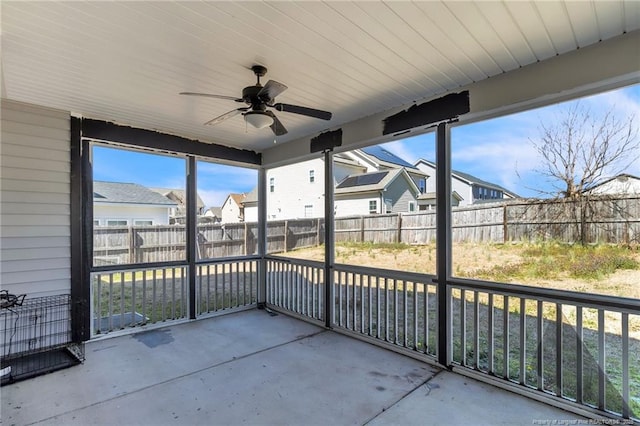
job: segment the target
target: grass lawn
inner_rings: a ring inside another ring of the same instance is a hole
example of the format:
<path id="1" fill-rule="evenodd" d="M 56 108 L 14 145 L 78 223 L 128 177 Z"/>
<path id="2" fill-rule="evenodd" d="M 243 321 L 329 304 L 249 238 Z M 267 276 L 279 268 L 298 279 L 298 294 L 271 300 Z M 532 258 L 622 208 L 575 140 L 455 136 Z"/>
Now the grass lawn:
<path id="1" fill-rule="evenodd" d="M 589 293 L 605 294 L 640 299 L 640 247 L 626 247 L 609 245 L 587 246 L 554 243 L 538 244 L 515 243 L 498 244 L 454 243 L 452 257 L 453 276 L 568 290 Z M 335 257 L 337 263 L 351 264 L 429 274 L 436 274 L 436 244 L 414 246 L 402 244 L 337 243 Z M 283 253 L 288 257 L 322 261 L 324 257 L 324 245 Z"/>

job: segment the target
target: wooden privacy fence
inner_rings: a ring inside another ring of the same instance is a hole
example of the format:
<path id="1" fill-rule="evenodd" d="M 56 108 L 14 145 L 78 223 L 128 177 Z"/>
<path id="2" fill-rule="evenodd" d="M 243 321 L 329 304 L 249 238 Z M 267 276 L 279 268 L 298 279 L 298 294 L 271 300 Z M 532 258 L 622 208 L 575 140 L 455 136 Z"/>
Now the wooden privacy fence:
<path id="1" fill-rule="evenodd" d="M 621 197 L 575 200 L 558 200 L 503 202 L 454 208 L 452 212 L 452 241 L 457 242 L 477 242 L 546 241 L 553 240 L 565 242 L 633 244 L 640 244 L 640 197 Z M 94 227 L 94 264 L 98 266 L 112 264 L 158 262 L 186 259 L 186 233 L 184 225 L 137 227 Z M 358 242 L 424 244 L 433 243 L 436 238 L 436 211 L 415 213 L 372 215 L 335 218 L 335 242 Z M 198 225 L 198 257 L 202 259 L 257 254 L 258 230 L 257 222 Z M 275 253 L 324 244 L 324 218 L 273 221 L 267 222 L 267 253 Z"/>
<path id="2" fill-rule="evenodd" d="M 94 227 L 93 245 L 94 265 L 99 266 L 134 263 L 147 263 L 186 260 L 186 225 L 161 225 L 155 226 L 112 227 Z M 227 223 L 198 225 L 197 248 L 198 259 L 206 259 L 257 254 L 258 242 L 258 223 Z M 314 218 L 283 221 L 273 221 L 267 223 L 267 253 L 285 252 L 294 249 L 324 244 L 324 219 Z"/>

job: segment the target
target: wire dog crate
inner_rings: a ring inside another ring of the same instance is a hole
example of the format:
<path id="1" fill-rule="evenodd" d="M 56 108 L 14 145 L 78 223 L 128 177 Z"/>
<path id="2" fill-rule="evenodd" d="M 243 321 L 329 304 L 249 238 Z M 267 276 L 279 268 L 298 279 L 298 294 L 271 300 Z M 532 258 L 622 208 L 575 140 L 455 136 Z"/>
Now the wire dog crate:
<path id="1" fill-rule="evenodd" d="M 4 305 L 0 308 L 1 366 L 1 381 L 2 385 L 75 365 L 84 361 L 84 345 L 71 343 L 71 301 L 69 295 L 56 295 L 22 300 L 18 303 Z"/>

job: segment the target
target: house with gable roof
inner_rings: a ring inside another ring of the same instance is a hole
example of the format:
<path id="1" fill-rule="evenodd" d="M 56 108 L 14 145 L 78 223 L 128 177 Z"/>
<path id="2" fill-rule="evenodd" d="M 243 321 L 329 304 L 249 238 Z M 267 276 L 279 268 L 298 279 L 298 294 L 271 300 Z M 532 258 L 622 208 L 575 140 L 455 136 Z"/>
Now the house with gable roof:
<path id="1" fill-rule="evenodd" d="M 417 200 L 427 175 L 409 163 L 381 147 L 369 147 L 348 152 L 335 154 L 333 170 L 334 184 L 336 188 L 335 205 L 336 216 L 363 215 L 390 212 L 409 212 L 417 210 Z M 324 210 L 324 158 L 315 159 L 267 170 L 267 217 L 271 220 L 322 217 Z M 257 221 L 257 196 L 244 199 L 244 213 L 248 222 L 250 217 Z"/>
<path id="2" fill-rule="evenodd" d="M 336 216 L 340 217 L 356 215 L 371 214 L 417 212 L 417 199 L 420 194 L 419 189 L 405 168 L 390 168 L 390 169 L 348 176 L 337 184 L 334 193 L 335 197 L 334 201 Z"/>
<path id="3" fill-rule="evenodd" d="M 244 222 L 245 220 L 244 201 L 246 197 L 246 193 L 232 193 L 227 196 L 221 208 L 221 223 L 233 223 Z"/>
<path id="4" fill-rule="evenodd" d="M 137 226 L 168 225 L 171 211 L 177 207 L 177 203 L 162 195 L 136 183 L 129 183 L 93 181 L 93 208 L 94 226 Z"/>
<path id="5" fill-rule="evenodd" d="M 517 194 L 497 184 L 485 181 L 467 173 L 462 172 L 455 170 L 451 170 L 452 204 L 461 206 L 493 201 L 520 198 Z M 435 205 L 436 182 L 435 178 L 436 170 L 436 163 L 425 159 L 420 159 L 415 163 L 415 167 L 424 172 L 428 177 L 425 181 L 425 188 L 420 206 L 420 210 L 429 210 L 431 205 Z"/>
<path id="6" fill-rule="evenodd" d="M 182 218 L 183 223 L 186 215 L 187 204 L 186 197 L 186 192 L 184 189 L 168 188 L 150 188 L 151 190 L 160 194 L 175 202 L 177 205 L 170 213 L 170 218 Z M 197 215 L 200 216 L 205 214 L 205 204 L 201 197 L 197 193 Z"/>

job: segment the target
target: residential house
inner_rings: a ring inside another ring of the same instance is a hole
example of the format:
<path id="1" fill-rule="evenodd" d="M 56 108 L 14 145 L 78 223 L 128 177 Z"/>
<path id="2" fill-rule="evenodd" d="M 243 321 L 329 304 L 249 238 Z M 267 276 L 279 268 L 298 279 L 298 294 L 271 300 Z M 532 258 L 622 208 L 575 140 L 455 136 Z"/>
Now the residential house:
<path id="1" fill-rule="evenodd" d="M 610 178 L 596 185 L 587 191 L 589 194 L 600 195 L 636 195 L 640 194 L 640 178 L 630 174 L 623 173 Z"/>
<path id="2" fill-rule="evenodd" d="M 490 201 L 519 198 L 519 196 L 499 185 L 482 180 L 470 174 L 454 170 L 451 173 L 452 179 L 451 183 L 452 191 L 452 204 L 461 206 Z M 415 167 L 427 174 L 429 178 L 425 179 L 425 188 L 422 192 L 426 194 L 431 193 L 435 194 L 436 190 L 436 182 L 435 178 L 436 170 L 436 164 L 430 160 L 420 159 L 415 163 Z M 426 202 L 421 204 L 421 210 L 429 210 L 429 203 Z"/>
<path id="3" fill-rule="evenodd" d="M 94 226 L 135 226 L 168 225 L 171 211 L 177 208 L 177 203 L 164 196 L 141 185 L 133 183 L 94 181 L 93 186 L 93 208 Z"/>
<path id="4" fill-rule="evenodd" d="M 429 176 L 424 172 L 412 164 L 399 157 L 381 146 L 372 146 L 361 149 L 351 151 L 344 154 L 355 159 L 358 163 L 366 166 L 368 172 L 375 171 L 379 171 L 396 169 L 400 167 L 405 169 L 405 170 L 419 189 L 421 193 L 425 192 L 426 184 L 426 180 Z"/>
<path id="5" fill-rule="evenodd" d="M 336 216 L 359 215 L 389 211 L 409 211 L 417 206 L 417 197 L 427 175 L 409 163 L 380 147 L 372 147 L 334 155 L 333 175 L 336 188 L 342 183 L 346 181 L 341 188 L 340 195 L 335 197 Z M 322 216 L 324 211 L 324 161 L 321 157 L 311 160 L 267 170 L 267 216 L 269 220 L 317 217 Z M 394 183 L 394 194 L 386 197 L 378 195 L 373 196 L 373 191 L 379 191 L 376 185 L 391 184 L 400 174 L 395 172 L 388 175 L 386 180 L 377 172 L 404 170 L 403 178 Z M 257 202 L 254 208 L 249 206 L 245 212 L 254 211 L 257 220 Z M 368 202 L 376 200 L 376 208 L 372 209 Z M 374 183 L 362 184 L 376 178 L 381 178 Z M 403 191 L 395 187 L 405 185 Z"/>
<path id="6" fill-rule="evenodd" d="M 436 204 L 436 192 L 424 192 L 419 195 L 417 200 L 418 204 L 418 210 L 421 211 L 435 210 Z M 456 191 L 452 191 L 451 204 L 454 207 L 459 206 L 462 198 Z"/>
<path id="7" fill-rule="evenodd" d="M 258 222 L 258 192 L 257 187 L 254 187 L 253 190 L 245 194 L 242 203 L 244 210 L 244 222 Z"/>
<path id="8" fill-rule="evenodd" d="M 185 223 L 186 211 L 187 208 L 186 193 L 185 189 L 165 188 L 150 188 L 151 190 L 160 194 L 166 197 L 177 204 L 170 212 L 170 223 Z M 199 195 L 197 195 L 197 215 L 200 216 L 204 215 L 205 205 L 203 201 Z"/>
<path id="9" fill-rule="evenodd" d="M 230 193 L 227 197 L 221 208 L 221 223 L 233 223 L 244 222 L 245 220 L 244 204 L 243 203 L 247 195 L 243 193 Z"/>
<path id="10" fill-rule="evenodd" d="M 220 207 L 210 207 L 210 208 L 206 210 L 203 216 L 203 217 L 208 219 L 208 222 L 213 223 L 220 223 L 222 220 L 222 208 Z"/>
<path id="11" fill-rule="evenodd" d="M 417 212 L 417 198 L 419 194 L 419 189 L 405 168 L 396 168 L 348 176 L 336 186 L 334 203 L 336 217 L 369 214 L 412 212 Z"/>

